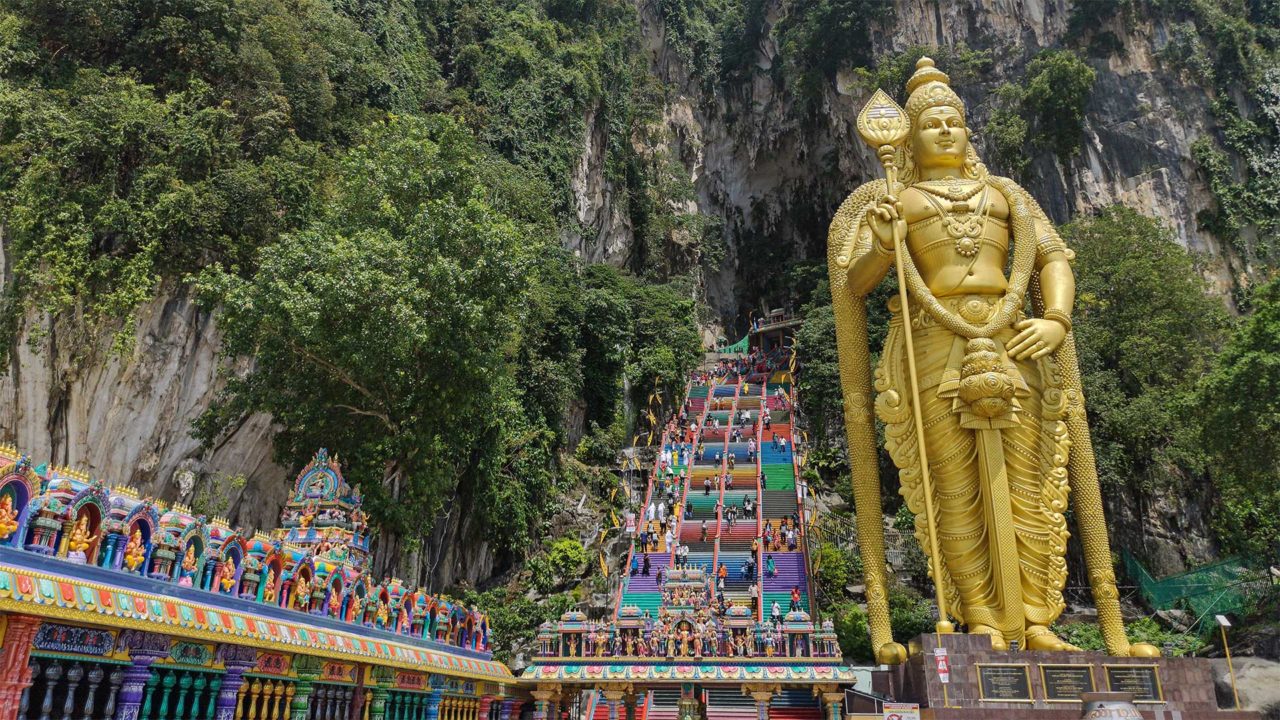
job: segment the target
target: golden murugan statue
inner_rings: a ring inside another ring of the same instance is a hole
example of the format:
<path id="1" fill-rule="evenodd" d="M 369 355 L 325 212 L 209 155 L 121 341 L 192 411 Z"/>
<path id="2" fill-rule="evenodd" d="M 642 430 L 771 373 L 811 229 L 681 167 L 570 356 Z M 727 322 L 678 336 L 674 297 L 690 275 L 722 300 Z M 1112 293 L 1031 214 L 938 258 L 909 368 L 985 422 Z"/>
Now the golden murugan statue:
<path id="1" fill-rule="evenodd" d="M 140 530 L 135 529 L 126 545 L 124 552 L 124 563 L 130 572 L 134 572 L 142 563 L 145 557 L 146 550 L 142 538 Z"/>
<path id="2" fill-rule="evenodd" d="M 96 538 L 96 536 L 90 534 L 88 526 L 88 515 L 82 515 L 76 523 L 69 538 L 68 547 L 71 552 L 85 552 Z"/>
<path id="3" fill-rule="evenodd" d="M 899 470 L 901 492 L 916 517 L 916 534 L 930 560 L 940 608 L 939 632 L 950 632 L 952 616 L 974 633 L 987 633 L 998 650 L 1014 642 L 1029 650 L 1072 649 L 1049 629 L 1064 608 L 1067 501 L 1071 489 L 1104 639 L 1112 655 L 1153 655 L 1155 647 L 1129 644 L 1124 635 L 1072 335 L 1074 279 L 1069 262 L 1073 256 L 1033 198 L 1012 180 L 990 175 L 972 147 L 963 103 L 930 59 L 922 58 L 909 82 L 905 111 L 879 90 L 859 117 L 859 131 L 878 151 L 889 177 L 860 186 L 840 207 L 829 231 L 829 268 L 859 534 L 865 566 L 871 639 L 880 662 L 902 662 L 907 652 L 890 634 L 865 298 L 896 264 L 900 288 L 890 305 L 890 329 L 874 375 L 874 411 L 886 426 L 886 446 Z"/>
<path id="4" fill-rule="evenodd" d="M 0 497 L 0 540 L 8 539 L 18 529 L 18 512 L 13 506 L 13 497 L 7 494 Z"/>

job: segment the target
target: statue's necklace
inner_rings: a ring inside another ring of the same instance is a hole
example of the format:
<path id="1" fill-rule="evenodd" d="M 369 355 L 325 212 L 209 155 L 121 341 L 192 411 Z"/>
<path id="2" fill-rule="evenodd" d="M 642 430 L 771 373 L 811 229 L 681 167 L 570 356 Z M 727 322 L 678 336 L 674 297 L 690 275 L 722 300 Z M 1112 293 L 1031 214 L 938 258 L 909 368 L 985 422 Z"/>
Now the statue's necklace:
<path id="1" fill-rule="evenodd" d="M 924 181 L 916 183 L 915 187 L 931 195 L 953 202 L 968 200 L 985 188 L 985 184 L 978 181 L 970 181 L 951 177 L 942 180 L 934 181 Z"/>
<path id="2" fill-rule="evenodd" d="M 953 238 L 955 252 L 965 258 L 972 258 L 977 254 L 986 225 L 990 207 L 985 192 L 974 209 L 968 200 L 986 188 L 985 183 L 978 183 L 975 187 L 955 199 L 945 196 L 950 202 L 950 209 L 945 211 L 936 196 L 941 194 L 919 184 L 915 186 L 925 191 L 923 196 L 936 210 L 949 237 Z"/>

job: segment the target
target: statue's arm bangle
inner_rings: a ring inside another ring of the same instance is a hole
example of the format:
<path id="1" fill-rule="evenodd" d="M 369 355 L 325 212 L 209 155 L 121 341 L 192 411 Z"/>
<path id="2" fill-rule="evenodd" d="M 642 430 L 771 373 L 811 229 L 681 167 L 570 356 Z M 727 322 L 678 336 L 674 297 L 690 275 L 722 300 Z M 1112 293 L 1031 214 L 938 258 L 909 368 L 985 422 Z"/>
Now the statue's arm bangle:
<path id="1" fill-rule="evenodd" d="M 1060 310 L 1050 308 L 1045 310 L 1042 314 L 1043 318 L 1056 321 L 1063 325 L 1067 332 L 1071 332 L 1073 327 L 1072 321 L 1069 314 Z"/>

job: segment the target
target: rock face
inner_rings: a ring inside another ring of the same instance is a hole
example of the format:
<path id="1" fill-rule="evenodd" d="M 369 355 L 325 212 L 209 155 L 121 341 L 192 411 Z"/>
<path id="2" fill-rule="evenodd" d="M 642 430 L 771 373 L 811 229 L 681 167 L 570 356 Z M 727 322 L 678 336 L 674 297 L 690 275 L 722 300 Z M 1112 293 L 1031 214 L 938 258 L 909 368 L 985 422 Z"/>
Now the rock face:
<path id="1" fill-rule="evenodd" d="M 0 382 L 0 440 L 18 445 L 36 460 L 74 465 L 111 481 L 136 485 L 142 493 L 190 503 L 208 490 L 232 521 L 257 528 L 275 524 L 292 470 L 273 464 L 270 417 L 248 417 L 212 449 L 204 449 L 190 436 L 190 425 L 219 391 L 216 323 L 181 288 L 167 287 L 139 313 L 136 341 L 128 356 L 111 356 L 106 338 L 79 339 L 63 324 L 36 317 L 26 317 L 24 338 Z M 695 76 L 668 38 L 656 1 L 639 1 L 644 47 L 653 74 L 667 87 L 659 136 L 692 182 L 697 211 L 720 221 L 728 255 L 721 268 L 705 277 L 707 297 L 733 331 L 742 329 L 750 306 L 774 300 L 762 295 L 787 259 L 822 259 L 828 221 L 847 192 L 880 174 L 877 160 L 855 135 L 854 116 L 870 93 L 851 71 L 823 88 L 813 116 L 798 110 L 795 92 L 787 86 L 778 47 L 767 32 L 780 19 L 780 0 L 766 0 L 765 25 L 751 78 L 731 88 Z M 1125 54 L 1089 60 L 1099 75 L 1084 121 L 1085 146 L 1082 154 L 1065 164 L 1046 153 L 1032 159 L 1027 186 L 1057 222 L 1118 201 L 1166 221 L 1186 246 L 1218 257 L 1217 272 L 1224 285 L 1232 263 L 1212 237 L 1198 230 L 1195 218 L 1212 200 L 1190 157 L 1190 143 L 1211 126 L 1207 93 L 1161 65 L 1158 54 L 1169 30 L 1153 20 L 1125 24 L 1118 17 L 1108 29 L 1121 39 Z M 986 99 L 1000 83 L 1021 77 L 1022 67 L 1041 49 L 1061 44 L 1067 31 L 1069 0 L 895 0 L 897 21 L 872 33 L 873 53 L 879 58 L 917 46 L 956 46 L 992 51 L 991 76 L 957 88 L 969 103 L 979 149 L 984 149 L 981 129 L 992 109 Z M 580 160 L 572 181 L 580 232 L 565 236 L 564 243 L 588 260 L 624 264 L 634 239 L 630 220 L 604 170 L 605 120 L 595 111 L 588 113 Z M 1194 498 L 1164 498 L 1159 506 L 1120 497 L 1112 508 L 1124 535 L 1149 525 L 1150 555 L 1161 558 L 1157 572 L 1205 557 L 1211 550 Z M 459 541 L 483 536 L 483 528 L 472 527 L 465 497 L 433 537 L 447 552 L 427 559 L 434 583 L 479 582 L 502 569 L 488 543 Z M 238 489 L 223 479 L 240 475 L 247 481 Z"/>
<path id="2" fill-rule="evenodd" d="M 254 528 L 274 527 L 289 488 L 289 471 L 272 463 L 272 428 L 269 416 L 249 416 L 214 447 L 203 450 L 190 433 L 191 422 L 208 406 L 220 387 L 217 356 L 218 334 L 211 318 L 182 291 L 162 291 L 159 297 L 139 310 L 135 344 L 127 356 L 112 355 L 107 337 L 90 340 L 69 337 L 68 325 L 30 317 L 4 375 L 0 377 L 0 437 L 29 454 L 33 461 L 73 466 L 112 483 L 132 485 L 145 495 L 192 504 L 207 503 L 206 512 L 228 515 L 233 521 Z M 224 481 L 242 475 L 246 483 Z"/>

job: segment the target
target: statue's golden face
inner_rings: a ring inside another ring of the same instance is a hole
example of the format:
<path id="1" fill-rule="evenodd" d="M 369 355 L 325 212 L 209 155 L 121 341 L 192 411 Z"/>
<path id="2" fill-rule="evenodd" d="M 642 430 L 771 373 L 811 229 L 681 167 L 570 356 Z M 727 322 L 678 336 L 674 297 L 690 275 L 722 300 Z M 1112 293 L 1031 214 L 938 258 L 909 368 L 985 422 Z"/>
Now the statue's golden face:
<path id="1" fill-rule="evenodd" d="M 917 166 L 928 168 L 950 167 L 959 168 L 963 166 L 968 146 L 968 132 L 962 115 L 955 109 L 948 106 L 927 108 L 918 117 L 912 140 L 913 159 Z"/>

